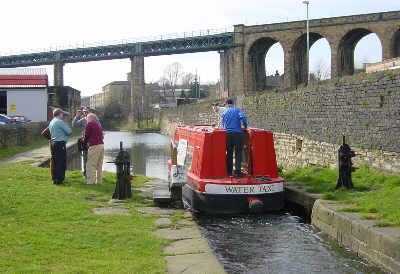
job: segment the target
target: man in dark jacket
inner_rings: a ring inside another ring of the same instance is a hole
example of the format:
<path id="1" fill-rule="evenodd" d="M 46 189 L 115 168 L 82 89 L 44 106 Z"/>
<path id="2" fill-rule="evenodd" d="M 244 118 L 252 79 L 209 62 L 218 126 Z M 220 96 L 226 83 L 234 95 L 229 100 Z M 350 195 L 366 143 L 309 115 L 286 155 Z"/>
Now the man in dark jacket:
<path id="1" fill-rule="evenodd" d="M 243 146 L 243 135 L 242 122 L 245 129 L 247 129 L 247 119 L 245 115 L 240 108 L 234 108 L 232 99 L 228 99 L 225 104 L 226 110 L 222 114 L 221 118 L 223 127 L 226 131 L 227 139 L 226 143 L 227 151 L 227 163 L 226 161 L 227 169 L 227 174 L 232 176 L 233 166 L 233 150 L 235 150 L 235 177 L 242 177 L 241 168 L 241 162 Z"/>

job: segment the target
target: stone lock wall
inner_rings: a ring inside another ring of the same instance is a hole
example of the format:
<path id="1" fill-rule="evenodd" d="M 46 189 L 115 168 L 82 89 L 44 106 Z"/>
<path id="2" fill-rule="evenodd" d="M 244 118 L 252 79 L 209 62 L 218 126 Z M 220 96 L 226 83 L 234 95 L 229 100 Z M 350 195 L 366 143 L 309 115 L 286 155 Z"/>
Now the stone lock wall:
<path id="1" fill-rule="evenodd" d="M 400 173 L 400 72 L 388 72 L 352 77 L 345 77 L 340 80 L 313 87 L 285 92 L 271 93 L 237 98 L 237 103 L 243 110 L 249 119 L 249 126 L 263 128 L 274 133 L 275 145 L 278 164 L 287 169 L 312 165 L 319 165 L 333 167 L 337 166 L 337 150 L 342 140 L 342 135 L 346 135 L 346 141 L 356 151 L 357 157 L 353 158 L 355 166 L 366 165 L 377 170 L 396 173 Z M 172 135 L 176 125 L 185 124 L 218 124 L 218 116 L 212 112 L 210 104 L 203 103 L 163 111 L 160 116 L 160 123 L 162 131 L 167 134 Z"/>

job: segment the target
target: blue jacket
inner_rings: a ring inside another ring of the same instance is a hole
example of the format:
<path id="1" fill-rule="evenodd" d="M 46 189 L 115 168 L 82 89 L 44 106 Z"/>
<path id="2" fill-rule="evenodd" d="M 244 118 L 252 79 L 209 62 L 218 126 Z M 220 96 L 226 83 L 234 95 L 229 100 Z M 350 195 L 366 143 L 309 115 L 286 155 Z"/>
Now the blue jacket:
<path id="1" fill-rule="evenodd" d="M 84 117 L 80 119 L 76 116 L 75 116 L 72 121 L 72 126 L 76 128 L 81 128 L 82 134 L 82 136 L 85 130 L 86 124 L 87 126 L 87 121 L 86 117 Z"/>
<path id="2" fill-rule="evenodd" d="M 68 136 L 72 135 L 72 131 L 67 125 L 64 121 L 56 117 L 54 118 L 53 118 L 49 125 L 49 128 L 51 136 L 51 141 L 53 142 L 57 142 L 62 141 L 67 142 L 68 140 Z"/>
<path id="3" fill-rule="evenodd" d="M 243 123 L 243 127 L 247 128 L 247 119 L 245 115 L 242 111 L 241 109 L 233 107 L 234 106 L 229 106 L 222 114 L 222 124 L 223 128 L 228 132 L 226 133 L 235 133 L 233 132 L 241 133 L 243 132 L 241 124 Z"/>

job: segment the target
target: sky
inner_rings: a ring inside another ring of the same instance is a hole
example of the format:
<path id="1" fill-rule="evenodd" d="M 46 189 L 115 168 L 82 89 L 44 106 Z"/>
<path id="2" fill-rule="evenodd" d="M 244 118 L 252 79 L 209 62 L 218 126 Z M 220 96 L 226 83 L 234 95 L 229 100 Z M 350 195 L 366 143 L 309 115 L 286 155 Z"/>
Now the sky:
<path id="1" fill-rule="evenodd" d="M 7 55 L 12 52 L 18 52 L 77 44 L 145 37 L 210 29 L 228 29 L 237 23 L 249 25 L 304 20 L 306 16 L 306 9 L 301 0 L 282 0 L 278 1 L 262 0 L 204 0 L 200 1 L 186 0 L 149 0 L 145 1 L 129 0 L 115 0 L 111 1 L 95 0 L 2 0 L 2 41 L 0 45 L 0 55 Z M 103 86 L 113 81 L 126 79 L 126 73 L 130 71 L 130 62 L 127 58 L 122 60 L 102 61 L 72 64 L 66 64 L 64 68 L 64 83 L 82 91 L 83 97 L 100 92 Z M 198 73 L 202 82 L 216 82 L 219 78 L 219 54 L 215 52 L 151 57 L 145 57 L 145 82 L 154 82 L 161 78 L 166 65 L 175 62 L 181 63 L 185 72 Z M 310 0 L 310 19 L 396 10 L 400 10 L 400 0 L 382 0 L 378 1 L 364 0 Z M 379 40 L 373 33 L 358 43 L 356 50 L 356 63 L 380 61 L 381 57 L 381 46 Z M 326 40 L 321 39 L 311 48 L 310 63 L 311 71 L 321 66 L 330 68 L 330 49 Z M 283 71 L 283 51 L 277 43 L 268 52 L 266 61 L 267 72 L 273 74 L 276 70 Z M 51 85 L 53 80 L 53 66 L 45 66 Z"/>

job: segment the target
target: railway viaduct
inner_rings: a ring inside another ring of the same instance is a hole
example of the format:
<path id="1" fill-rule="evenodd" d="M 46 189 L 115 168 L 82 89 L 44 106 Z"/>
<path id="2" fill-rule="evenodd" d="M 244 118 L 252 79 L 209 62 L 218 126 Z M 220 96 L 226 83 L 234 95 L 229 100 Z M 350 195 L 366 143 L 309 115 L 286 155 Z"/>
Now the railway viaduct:
<path id="1" fill-rule="evenodd" d="M 307 82 L 308 68 L 306 58 L 307 46 L 306 39 L 306 22 L 302 21 L 250 26 L 236 25 L 234 29 L 235 47 L 227 49 L 221 53 L 221 69 L 222 89 L 235 93 L 243 91 L 247 93 L 258 90 L 263 90 L 265 85 L 265 57 L 271 46 L 279 42 L 284 50 L 284 87 L 291 88 Z M 374 32 L 381 40 L 383 60 L 400 56 L 400 11 L 388 12 L 329 18 L 310 20 L 310 47 L 321 38 L 326 38 L 330 45 L 331 51 L 331 78 L 354 74 L 354 51 L 357 44 L 363 37 Z"/>
<path id="2" fill-rule="evenodd" d="M 131 85 L 131 106 L 139 105 L 144 92 L 144 58 L 148 56 L 189 53 L 211 51 L 218 51 L 220 55 L 220 89 L 226 92 L 231 96 L 250 93 L 264 88 L 266 75 L 265 66 L 265 57 L 271 46 L 279 42 L 284 50 L 284 87 L 291 88 L 306 83 L 308 70 L 306 59 L 306 21 L 291 22 L 249 26 L 235 24 L 233 32 L 222 32 L 214 33 L 207 31 L 200 33 L 171 38 L 167 37 L 146 41 L 127 41 L 109 45 L 101 45 L 7 56 L 0 56 L 0 68 L 36 66 L 43 65 L 54 65 L 54 86 L 63 86 L 63 65 L 69 63 L 130 58 L 132 78 Z M 400 11 L 385 12 L 310 20 L 310 47 L 321 38 L 327 38 L 331 48 L 331 77 L 335 78 L 354 73 L 354 49 L 360 39 L 371 33 L 375 33 L 380 39 L 382 46 L 382 57 L 386 59 L 400 56 Z"/>

